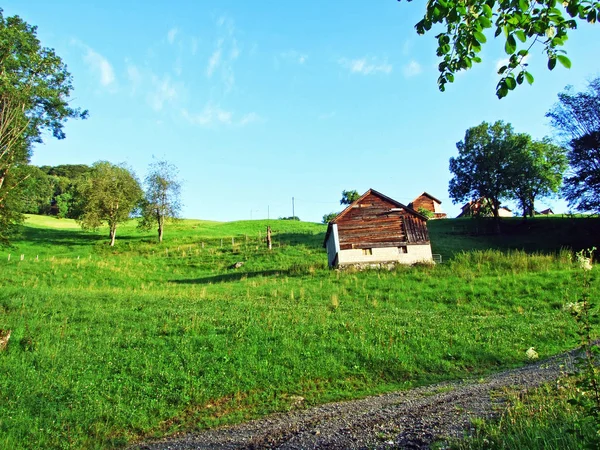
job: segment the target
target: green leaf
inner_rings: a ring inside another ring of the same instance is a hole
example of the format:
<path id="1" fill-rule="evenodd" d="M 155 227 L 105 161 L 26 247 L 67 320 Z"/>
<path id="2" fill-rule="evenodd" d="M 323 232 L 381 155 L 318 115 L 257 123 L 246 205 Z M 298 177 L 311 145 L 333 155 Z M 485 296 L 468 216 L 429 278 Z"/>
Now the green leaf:
<path id="1" fill-rule="evenodd" d="M 510 77 L 507 77 L 505 80 L 506 87 L 511 90 L 514 90 L 517 85 L 517 84 L 514 78 Z"/>
<path id="2" fill-rule="evenodd" d="M 555 68 L 556 64 L 556 56 L 553 56 L 549 58 L 548 63 L 548 68 L 549 70 L 553 70 Z"/>
<path id="3" fill-rule="evenodd" d="M 480 16 L 478 19 L 478 21 L 484 29 L 485 28 L 489 28 L 492 26 L 492 22 L 485 16 Z"/>
<path id="4" fill-rule="evenodd" d="M 492 18 L 493 14 L 493 12 L 490 6 L 486 4 L 483 4 L 482 9 L 482 11 L 487 18 Z"/>
<path id="5" fill-rule="evenodd" d="M 473 62 L 477 63 L 481 63 L 482 59 L 478 56 L 474 56 L 472 59 Z"/>
<path id="6" fill-rule="evenodd" d="M 497 29 L 496 29 L 494 37 L 498 37 L 502 32 L 502 28 L 501 27 L 497 27 Z"/>
<path id="7" fill-rule="evenodd" d="M 480 43 L 486 43 L 487 40 L 484 34 L 476 31 L 474 34 L 475 39 Z"/>
<path id="8" fill-rule="evenodd" d="M 501 75 L 509 68 L 505 65 L 501 67 L 500 68 L 497 73 L 500 75 Z"/>
<path id="9" fill-rule="evenodd" d="M 521 11 L 527 11 L 529 8 L 529 4 L 528 0 L 519 0 L 519 6 Z"/>
<path id="10" fill-rule="evenodd" d="M 533 84 L 534 80 L 534 77 L 529 72 L 525 71 L 526 72 L 523 72 L 525 77 L 527 81 L 530 85 Z"/>
<path id="11" fill-rule="evenodd" d="M 523 30 L 516 30 L 514 34 L 522 43 L 526 42 L 526 38 L 525 34 Z"/>
<path id="12" fill-rule="evenodd" d="M 516 48 L 516 42 L 513 34 L 510 34 L 507 38 L 505 45 L 505 50 L 507 54 L 512 54 L 515 52 Z"/>
<path id="13" fill-rule="evenodd" d="M 524 79 L 524 73 L 523 71 L 519 73 L 516 78 L 517 84 L 520 85 L 523 83 Z"/>
<path id="14" fill-rule="evenodd" d="M 590 23 L 595 23 L 597 19 L 597 14 L 595 9 L 590 9 L 590 10 L 587 16 L 587 21 Z"/>
<path id="15" fill-rule="evenodd" d="M 558 60 L 565 68 L 570 69 L 571 67 L 571 61 L 566 56 L 562 55 L 557 55 L 557 58 Z"/>

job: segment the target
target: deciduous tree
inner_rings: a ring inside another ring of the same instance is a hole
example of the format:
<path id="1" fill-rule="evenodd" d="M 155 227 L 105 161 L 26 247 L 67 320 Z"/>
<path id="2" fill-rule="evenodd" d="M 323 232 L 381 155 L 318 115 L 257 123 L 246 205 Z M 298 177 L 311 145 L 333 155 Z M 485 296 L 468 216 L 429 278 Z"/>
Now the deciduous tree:
<path id="1" fill-rule="evenodd" d="M 552 124 L 563 138 L 568 149 L 569 168 L 565 182 L 564 193 L 569 205 L 581 211 L 600 211 L 600 76 L 590 81 L 586 91 L 580 92 L 574 92 L 573 88 L 569 87 L 563 92 L 559 94 L 559 100 L 547 115 L 551 120 Z"/>
<path id="2" fill-rule="evenodd" d="M 322 223 L 325 224 L 327 224 L 336 217 L 339 213 L 337 212 L 331 212 L 329 213 L 324 215 L 322 219 Z"/>
<path id="3" fill-rule="evenodd" d="M 534 141 L 526 134 L 527 143 L 525 146 L 516 148 L 516 152 L 512 159 L 510 181 L 511 179 L 510 197 L 518 201 L 524 217 L 534 216 L 534 203 L 537 198 L 553 196 L 558 193 L 562 184 L 563 175 L 567 166 L 566 149 L 554 144 L 547 138 L 540 141 Z"/>
<path id="4" fill-rule="evenodd" d="M 178 179 L 178 169 L 173 165 L 165 161 L 159 161 L 150 165 L 150 170 L 145 180 L 145 196 L 142 205 L 142 218 L 139 223 L 140 228 L 150 229 L 153 225 L 157 225 L 158 237 L 159 242 L 163 241 L 164 228 L 166 221 L 177 219 L 179 216 L 181 208 L 181 203 L 180 196 L 181 184 Z"/>
<path id="5" fill-rule="evenodd" d="M 49 131 L 58 139 L 64 138 L 63 125 L 67 119 L 86 116 L 88 112 L 83 112 L 70 106 L 70 94 L 72 90 L 72 78 L 65 65 L 52 49 L 42 47 L 36 35 L 37 29 L 16 16 L 5 18 L 0 8 L 0 221 L 3 225 L 0 229 L 0 239 L 6 239 L 7 233 L 21 218 L 20 211 L 14 209 L 16 204 L 8 198 L 23 186 L 23 180 L 11 173 L 14 168 L 29 162 L 32 144 L 42 141 L 42 132 Z"/>
<path id="6" fill-rule="evenodd" d="M 355 201 L 360 197 L 359 193 L 355 190 L 351 190 L 349 191 L 343 190 L 342 193 L 342 197 L 340 201 L 341 206 L 342 205 L 349 205 Z"/>
<path id="7" fill-rule="evenodd" d="M 418 34 L 425 34 L 438 24 L 443 28 L 436 38 L 438 43 L 437 56 L 441 58 L 438 68 L 440 73 L 438 80 L 439 89 L 443 92 L 447 83 L 453 83 L 456 72 L 469 69 L 475 63 L 481 62 L 480 51 L 487 41 L 486 30 L 493 30 L 495 38 L 501 38 L 504 42 L 504 49 L 508 57 L 508 63 L 500 68 L 498 73 L 502 76 L 496 87 L 496 93 L 499 98 L 506 96 L 508 92 L 524 82 L 533 83 L 533 76 L 527 69 L 526 58 L 535 44 L 540 44 L 547 57 L 549 70 L 553 70 L 558 62 L 568 69 L 572 64 L 561 48 L 567 39 L 569 32 L 577 27 L 578 22 L 596 23 L 600 16 L 600 3 L 594 0 L 566 0 L 561 2 L 556 0 L 471 0 L 467 2 L 460 0 L 431 0 L 426 3 L 426 11 L 423 18 L 415 25 Z"/>
<path id="8" fill-rule="evenodd" d="M 131 213 L 141 200 L 143 192 L 135 175 L 125 165 L 115 165 L 105 161 L 101 161 L 93 164 L 91 173 L 84 178 L 80 183 L 77 190 L 80 214 L 78 219 L 83 229 L 96 229 L 105 223 L 109 226 L 110 245 L 114 247 L 117 225 L 129 219 Z"/>
<path id="9" fill-rule="evenodd" d="M 509 196 L 512 185 L 512 164 L 514 155 L 528 143 L 525 136 L 514 133 L 511 125 L 498 121 L 491 125 L 485 122 L 466 131 L 464 139 L 456 144 L 459 155 L 450 159 L 450 170 L 454 175 L 449 184 L 449 190 L 450 196 L 455 203 L 471 200 L 487 199 L 497 224 L 497 229 L 499 233 L 499 216 L 500 200 Z"/>

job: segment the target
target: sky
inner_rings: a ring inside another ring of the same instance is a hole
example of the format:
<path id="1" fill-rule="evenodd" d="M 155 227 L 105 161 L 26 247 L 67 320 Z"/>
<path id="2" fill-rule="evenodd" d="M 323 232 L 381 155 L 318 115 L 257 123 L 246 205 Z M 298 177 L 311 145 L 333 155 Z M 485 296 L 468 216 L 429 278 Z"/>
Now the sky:
<path id="1" fill-rule="evenodd" d="M 565 46 L 573 68 L 548 71 L 541 46 L 533 48 L 528 68 L 535 78 L 533 86 L 523 85 L 501 100 L 496 99 L 497 69 L 505 58 L 503 44 L 490 36 L 481 55 L 484 61 L 467 72 L 461 72 L 443 94 L 437 89 L 436 30 L 420 37 L 413 28 L 424 13 L 425 1 L 403 2 L 388 0 L 330 2 L 307 0 L 300 2 L 270 0 L 136 1 L 132 0 L 92 2 L 60 0 L 3 1 L 4 16 L 18 15 L 37 28 L 42 46 L 53 48 L 67 65 L 75 84 L 71 104 L 90 111 L 88 120 L 70 120 L 65 127 L 67 138 L 59 141 L 48 135 L 34 150 L 33 165 L 90 164 L 100 160 L 128 164 L 142 181 L 152 161 L 167 160 L 177 167 L 182 184 L 183 218 L 224 221 L 286 217 L 294 214 L 304 221 L 320 222 L 324 214 L 340 210 L 341 190 L 367 191 L 370 187 L 406 205 L 424 190 L 442 201 L 442 209 L 452 217 L 458 214 L 460 205 L 454 205 L 448 195 L 449 158 L 457 155 L 456 143 L 463 139 L 466 130 L 485 121 L 502 120 L 537 139 L 554 134 L 545 115 L 567 84 L 583 90 L 588 80 L 600 75 L 600 25 L 579 24 Z M 535 205 L 540 209 L 550 206 L 557 212 L 568 209 L 561 200 L 544 200 Z"/>

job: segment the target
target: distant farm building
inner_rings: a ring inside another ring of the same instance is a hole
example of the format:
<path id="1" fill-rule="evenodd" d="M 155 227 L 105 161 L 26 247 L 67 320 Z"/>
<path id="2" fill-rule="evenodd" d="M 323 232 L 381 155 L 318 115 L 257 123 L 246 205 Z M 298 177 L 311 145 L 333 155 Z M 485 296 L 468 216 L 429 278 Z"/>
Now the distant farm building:
<path id="1" fill-rule="evenodd" d="M 547 216 L 550 215 L 554 215 L 554 213 L 552 209 L 550 208 L 548 208 L 539 212 L 536 212 L 535 215 L 543 215 Z"/>
<path id="2" fill-rule="evenodd" d="M 350 205 L 329 223 L 324 242 L 328 255 L 328 263 L 330 267 L 359 266 L 386 266 L 396 264 L 409 264 L 432 261 L 432 254 L 426 222 L 427 218 L 413 209 L 398 202 L 374 190 L 370 189 Z"/>
<path id="3" fill-rule="evenodd" d="M 442 202 L 436 198 L 426 192 L 424 192 L 412 201 L 408 206 L 419 213 L 423 209 L 433 214 L 431 218 L 436 219 L 446 218 L 447 217 L 446 213 L 442 212 L 441 205 Z"/>
<path id="4" fill-rule="evenodd" d="M 488 200 L 482 198 L 482 199 L 467 202 L 466 204 L 461 207 L 461 212 L 456 218 L 469 217 L 492 217 L 492 212 L 491 207 Z M 513 215 L 512 211 L 508 208 L 504 207 L 499 207 L 499 217 L 512 217 Z"/>

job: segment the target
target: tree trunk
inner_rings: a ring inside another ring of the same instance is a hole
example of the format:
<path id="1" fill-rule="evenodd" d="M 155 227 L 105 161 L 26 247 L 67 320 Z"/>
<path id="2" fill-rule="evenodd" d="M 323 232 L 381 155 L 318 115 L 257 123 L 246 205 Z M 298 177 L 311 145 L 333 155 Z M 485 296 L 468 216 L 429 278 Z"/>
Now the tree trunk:
<path id="1" fill-rule="evenodd" d="M 268 249 L 271 250 L 272 248 L 271 228 L 270 226 L 267 226 L 267 233 L 266 240 Z"/>
<path id="2" fill-rule="evenodd" d="M 499 209 L 500 204 L 498 200 L 496 199 L 491 199 L 492 206 L 492 210 L 494 222 L 494 227 L 496 235 L 497 234 L 501 234 L 500 222 Z"/>
<path id="3" fill-rule="evenodd" d="M 113 247 L 115 243 L 116 233 L 116 224 L 110 226 L 110 246 Z"/>
<path id="4" fill-rule="evenodd" d="M 158 237 L 159 243 L 162 243 L 163 239 L 163 235 L 164 229 L 163 223 L 159 222 L 158 231 Z"/>

